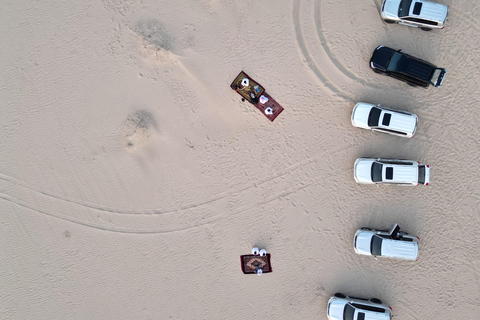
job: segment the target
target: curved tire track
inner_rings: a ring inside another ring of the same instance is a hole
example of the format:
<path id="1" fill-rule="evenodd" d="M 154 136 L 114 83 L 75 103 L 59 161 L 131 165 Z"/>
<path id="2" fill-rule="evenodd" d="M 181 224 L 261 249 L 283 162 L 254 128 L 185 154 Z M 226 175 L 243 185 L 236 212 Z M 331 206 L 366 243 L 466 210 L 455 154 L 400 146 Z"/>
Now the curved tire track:
<path id="1" fill-rule="evenodd" d="M 294 3 L 293 17 L 295 29 L 296 38 L 301 52 L 310 69 L 311 69 L 319 80 L 336 95 L 353 103 L 354 99 L 345 93 L 333 83 L 327 77 L 321 70 L 314 61 L 309 51 L 305 41 L 305 37 L 302 30 L 300 16 L 300 0 L 296 0 Z"/>
<path id="2" fill-rule="evenodd" d="M 187 226 L 177 229 L 167 228 L 124 228 L 120 226 L 109 226 L 105 224 L 91 222 L 91 217 L 88 219 L 74 217 L 73 215 L 60 214 L 44 208 L 39 208 L 38 202 L 35 206 L 23 199 L 2 193 L 0 193 L 0 198 L 17 205 L 45 215 L 57 218 L 77 224 L 105 231 L 134 234 L 167 233 L 176 232 L 196 228 L 210 224 L 226 216 L 226 212 L 213 216 L 209 216 L 211 210 L 205 210 L 206 214 L 196 214 L 194 220 L 189 218 L 189 213 L 186 213 L 187 210 L 203 206 L 246 191 L 263 184 L 271 182 L 288 174 L 294 174 L 296 170 L 316 161 L 316 157 L 311 157 L 304 161 L 299 162 L 275 173 L 253 182 L 241 188 L 227 192 L 223 192 L 205 201 L 169 210 L 152 209 L 140 211 L 122 209 L 103 206 L 57 195 L 43 190 L 38 190 L 19 180 L 0 174 L 0 179 L 16 186 L 18 186 L 36 194 L 50 198 L 56 201 L 60 201 L 101 212 L 96 214 L 99 220 L 109 221 L 108 215 L 113 214 L 117 215 L 115 224 L 123 224 L 131 226 L 131 221 L 118 221 L 118 219 L 134 216 L 146 216 L 159 215 L 169 213 L 182 213 L 186 216 L 179 220 L 185 221 Z M 294 187 L 289 189 L 287 193 L 284 191 L 279 192 L 273 199 L 268 199 L 266 202 L 272 201 L 288 194 L 292 194 L 311 185 L 316 182 L 311 180 L 308 184 L 302 183 Z M 252 209 L 266 201 L 256 201 L 241 207 L 241 210 L 228 211 L 228 215 L 234 215 Z M 75 213 L 79 212 L 78 208 L 67 211 Z M 102 217 L 98 214 L 107 214 Z M 163 225 L 160 221 L 157 225 Z M 52 205 L 50 202 L 45 205 Z"/>
<path id="3" fill-rule="evenodd" d="M 317 33 L 318 38 L 324 50 L 328 57 L 337 68 L 339 70 L 344 74 L 351 79 L 360 83 L 363 85 L 368 86 L 375 87 L 375 85 L 370 83 L 363 79 L 357 76 L 352 72 L 342 63 L 338 59 L 334 57 L 328 45 L 329 42 L 323 31 L 324 30 L 323 25 L 321 21 L 321 17 L 320 6 L 321 0 L 316 0 L 314 7 L 315 25 Z"/>
<path id="4" fill-rule="evenodd" d="M 0 193 L 0 199 L 4 199 L 5 201 L 13 203 L 17 205 L 45 215 L 84 226 L 104 231 L 108 231 L 120 233 L 137 234 L 160 234 L 176 232 L 187 230 L 203 226 L 211 223 L 219 219 L 219 217 L 215 217 L 204 223 L 179 229 L 130 229 L 118 227 L 109 227 L 97 223 L 93 223 L 89 222 L 69 216 L 58 214 L 52 213 L 48 211 L 39 209 L 32 206 L 19 199 Z"/>

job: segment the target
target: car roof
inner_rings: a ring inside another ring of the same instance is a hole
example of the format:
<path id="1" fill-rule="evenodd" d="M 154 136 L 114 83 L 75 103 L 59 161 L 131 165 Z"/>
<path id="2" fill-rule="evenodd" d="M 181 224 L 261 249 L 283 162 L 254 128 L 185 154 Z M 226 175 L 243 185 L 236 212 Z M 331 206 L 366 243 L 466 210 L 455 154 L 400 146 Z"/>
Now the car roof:
<path id="1" fill-rule="evenodd" d="M 355 298 L 350 298 L 351 300 L 350 304 L 355 308 L 355 314 L 354 319 L 375 320 L 391 320 L 391 313 L 385 305 L 373 303 L 367 300 Z"/>
<path id="2" fill-rule="evenodd" d="M 416 117 L 413 115 L 408 115 L 403 113 L 399 113 L 395 111 L 387 109 L 382 109 L 382 113 L 380 117 L 379 126 L 381 128 L 386 128 L 394 130 L 399 131 L 410 133 L 414 131 L 416 121 Z M 383 125 L 386 113 L 391 115 L 390 120 L 388 125 Z"/>
<path id="3" fill-rule="evenodd" d="M 382 242 L 381 254 L 382 256 L 400 258 L 408 259 L 412 260 L 416 260 L 418 255 L 418 243 L 414 241 L 408 241 L 389 239 L 384 238 Z"/>
<path id="4" fill-rule="evenodd" d="M 427 82 L 429 82 L 436 68 L 433 64 L 424 61 L 414 57 L 407 54 L 399 53 L 403 55 L 402 60 L 397 70 L 398 72 L 407 74 L 417 79 Z"/>
<path id="5" fill-rule="evenodd" d="M 382 181 L 385 182 L 408 183 L 416 183 L 418 180 L 418 166 L 413 165 L 393 164 L 380 162 L 383 164 L 382 171 Z M 390 179 L 386 179 L 391 175 L 389 174 L 393 174 L 393 177 Z"/>
<path id="6" fill-rule="evenodd" d="M 390 320 L 391 318 L 389 314 L 384 312 L 384 313 L 375 312 L 361 309 L 356 308 L 356 312 L 355 319 L 362 320 L 360 319 L 369 320 Z"/>
<path id="7" fill-rule="evenodd" d="M 419 17 L 425 19 L 442 23 L 444 22 L 448 12 L 448 6 L 444 4 L 427 1 L 413 1 L 409 12 L 409 16 L 414 17 Z"/>
<path id="8" fill-rule="evenodd" d="M 330 297 L 330 303 L 329 314 L 330 318 L 337 320 L 344 320 L 344 310 L 346 305 L 349 304 L 350 306 L 355 308 L 355 312 L 354 319 L 375 320 L 391 320 L 391 312 L 386 305 L 382 304 L 373 303 L 366 299 L 355 298 L 351 297 L 342 298 L 336 297 Z M 366 309 L 359 308 L 354 305 L 365 306 Z M 376 309 L 379 311 L 383 308 L 384 312 L 371 311 Z M 359 314 L 362 312 L 363 316 Z"/>

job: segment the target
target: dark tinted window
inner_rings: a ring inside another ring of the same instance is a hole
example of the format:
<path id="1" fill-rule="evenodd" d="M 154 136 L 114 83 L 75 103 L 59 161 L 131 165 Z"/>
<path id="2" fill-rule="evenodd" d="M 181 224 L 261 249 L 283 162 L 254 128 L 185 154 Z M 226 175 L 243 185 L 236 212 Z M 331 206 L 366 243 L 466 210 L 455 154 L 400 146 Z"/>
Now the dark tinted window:
<path id="1" fill-rule="evenodd" d="M 344 311 L 344 320 L 353 320 L 354 318 L 355 308 L 351 306 L 351 305 L 347 303 L 345 306 Z"/>
<path id="2" fill-rule="evenodd" d="M 381 256 L 381 251 L 382 243 L 383 239 L 380 237 L 375 235 L 372 237 L 371 244 L 371 254 L 377 256 Z"/>
<path id="3" fill-rule="evenodd" d="M 391 167 L 387 167 L 386 170 L 386 179 L 391 180 L 393 179 L 393 168 Z"/>
<path id="4" fill-rule="evenodd" d="M 390 59 L 387 68 L 388 71 L 399 71 L 399 67 L 401 66 L 402 57 L 404 57 L 399 52 L 395 52 Z"/>
<path id="5" fill-rule="evenodd" d="M 420 14 L 422 6 L 422 3 L 420 2 L 416 2 L 414 6 L 413 13 L 413 14 L 418 15 Z"/>
<path id="6" fill-rule="evenodd" d="M 385 113 L 382 121 L 382 125 L 387 126 L 389 126 L 391 118 L 391 114 L 389 113 Z"/>
<path id="7" fill-rule="evenodd" d="M 418 183 L 423 184 L 425 183 L 425 166 L 421 165 L 423 166 L 419 166 L 418 171 Z"/>
<path id="8" fill-rule="evenodd" d="M 355 303 L 352 303 L 352 305 L 356 308 L 360 309 L 367 310 L 380 313 L 385 313 L 385 309 L 368 305 L 359 304 Z"/>
<path id="9" fill-rule="evenodd" d="M 357 315 L 357 320 L 364 320 L 365 318 L 365 313 L 359 312 Z"/>
<path id="10" fill-rule="evenodd" d="M 409 9 L 411 5 L 412 1 L 413 0 L 402 0 L 400 3 L 399 7 L 398 16 L 401 17 L 408 16 L 409 12 Z"/>
<path id="11" fill-rule="evenodd" d="M 371 177 L 373 182 L 377 182 L 382 181 L 382 164 L 378 163 L 379 162 L 375 162 L 372 164 L 371 171 Z"/>
<path id="12" fill-rule="evenodd" d="M 378 126 L 380 114 L 381 114 L 381 110 L 379 108 L 373 107 L 370 112 L 369 114 L 368 121 L 368 126 L 373 127 L 374 127 Z"/>

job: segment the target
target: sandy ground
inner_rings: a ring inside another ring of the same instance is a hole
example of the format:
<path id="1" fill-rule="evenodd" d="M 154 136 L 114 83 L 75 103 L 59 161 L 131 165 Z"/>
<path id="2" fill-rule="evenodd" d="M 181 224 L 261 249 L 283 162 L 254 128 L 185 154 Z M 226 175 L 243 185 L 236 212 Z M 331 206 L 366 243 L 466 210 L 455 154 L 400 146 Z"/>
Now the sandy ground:
<path id="1" fill-rule="evenodd" d="M 4 1 L 0 15 L 0 101 L 2 108 L 0 170 L 0 319 L 292 319 L 326 319 L 326 302 L 335 291 L 363 297 L 377 297 L 393 307 L 394 319 L 480 319 L 480 237 L 479 117 L 480 8 L 474 0 L 438 0 L 450 5 L 450 19 L 445 29 L 428 33 L 403 26 L 383 24 L 379 16 L 380 0 L 287 0 L 277 1 L 197 0 L 157 1 L 149 0 Z M 372 51 L 379 43 L 400 49 L 448 69 L 442 88 L 420 89 L 373 73 L 367 64 Z M 431 187 L 374 187 L 357 185 L 353 179 L 353 161 L 361 156 L 406 158 L 432 165 Z M 360 227 L 388 228 L 394 222 L 421 239 L 420 261 L 414 263 L 356 256 L 352 249 L 353 232 Z M 351 127 L 350 112 L 357 101 L 376 103 L 417 113 L 420 120 L 416 136 L 411 141 Z M 286 110 L 272 123 L 228 87 L 241 69 L 258 81 Z M 254 244 L 271 252 L 274 272 L 260 277 L 241 274 L 239 255 L 249 253 Z"/>

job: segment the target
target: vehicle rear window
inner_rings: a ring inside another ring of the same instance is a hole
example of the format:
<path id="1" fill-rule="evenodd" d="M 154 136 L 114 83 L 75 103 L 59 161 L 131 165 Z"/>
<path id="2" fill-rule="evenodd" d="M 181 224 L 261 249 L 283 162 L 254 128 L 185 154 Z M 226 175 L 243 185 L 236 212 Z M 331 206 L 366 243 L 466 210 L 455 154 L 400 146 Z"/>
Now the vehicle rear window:
<path id="1" fill-rule="evenodd" d="M 382 169 L 383 165 L 377 162 L 375 162 L 372 164 L 371 171 L 371 177 L 373 182 L 377 182 L 382 181 Z"/>
<path id="2" fill-rule="evenodd" d="M 345 306 L 344 311 L 344 320 L 353 320 L 354 318 L 355 308 L 351 306 L 351 305 L 347 303 Z"/>
<path id="3" fill-rule="evenodd" d="M 393 167 L 387 167 L 386 170 L 386 179 L 391 180 L 393 179 Z"/>
<path id="4" fill-rule="evenodd" d="M 370 112 L 369 114 L 368 121 L 368 126 L 373 127 L 379 126 L 378 125 L 381 112 L 381 109 L 374 107 L 373 107 Z"/>
<path id="5" fill-rule="evenodd" d="M 413 13 L 413 14 L 418 15 L 420 14 L 422 6 L 422 3 L 420 2 L 416 2 L 414 6 Z"/>
<path id="6" fill-rule="evenodd" d="M 383 239 L 380 237 L 375 235 L 372 237 L 371 244 L 371 254 L 377 256 L 381 256 L 381 251 L 382 243 Z"/>
<path id="7" fill-rule="evenodd" d="M 385 113 L 382 121 L 382 125 L 387 126 L 389 126 L 391 118 L 391 114 L 389 113 Z"/>
<path id="8" fill-rule="evenodd" d="M 418 171 L 418 183 L 423 184 L 425 183 L 425 166 L 423 165 L 421 166 L 419 166 Z"/>

